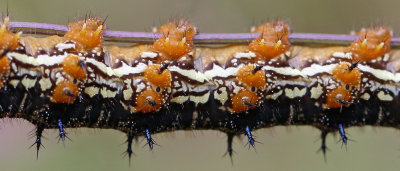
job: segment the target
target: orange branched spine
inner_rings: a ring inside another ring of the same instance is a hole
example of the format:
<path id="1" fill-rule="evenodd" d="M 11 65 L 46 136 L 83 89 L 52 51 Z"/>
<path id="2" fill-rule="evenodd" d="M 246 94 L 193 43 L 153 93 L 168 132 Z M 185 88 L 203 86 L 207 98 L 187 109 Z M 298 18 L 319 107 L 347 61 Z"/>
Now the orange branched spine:
<path id="1" fill-rule="evenodd" d="M 145 91 L 141 92 L 138 96 L 136 100 L 136 111 L 138 112 L 147 113 L 157 111 L 161 109 L 163 102 L 164 104 L 163 99 L 160 93 L 152 89 L 146 89 Z"/>
<path id="2" fill-rule="evenodd" d="M 192 51 L 193 45 L 193 37 L 196 33 L 196 28 L 187 21 L 185 20 L 177 20 L 179 21 L 169 23 L 162 26 L 157 32 L 163 33 L 163 36 L 158 39 L 158 40 L 154 42 L 153 46 L 155 50 L 160 52 L 166 55 L 165 59 L 170 60 L 177 60 L 184 55 Z"/>
<path id="3" fill-rule="evenodd" d="M 240 68 L 237 74 L 237 76 L 238 80 L 242 82 L 251 87 L 255 87 L 261 89 L 263 89 L 266 84 L 266 79 L 264 71 L 261 68 L 261 66 L 257 66 L 253 64 L 249 64 Z"/>
<path id="4" fill-rule="evenodd" d="M 106 28 L 106 27 L 103 20 L 99 18 L 89 18 L 91 19 L 87 19 L 77 22 L 71 23 L 67 26 L 70 26 L 71 28 L 65 35 L 64 37 L 68 40 L 74 41 L 78 44 L 78 48 L 82 51 L 91 50 L 101 47 L 103 39 L 103 33 Z"/>
<path id="5" fill-rule="evenodd" d="M 253 31 L 260 34 L 261 32 L 261 36 L 251 42 L 248 47 L 250 51 L 256 52 L 263 56 L 265 60 L 271 59 L 285 52 L 289 49 L 290 45 L 288 38 L 289 33 L 290 29 L 288 25 L 285 22 L 281 21 L 273 21 L 275 22 L 265 24 L 260 26 Z"/>
<path id="6" fill-rule="evenodd" d="M 336 79 L 340 80 L 342 84 L 346 85 L 347 84 L 351 86 L 359 86 L 359 85 L 361 81 L 361 74 L 359 69 L 357 68 L 350 68 L 352 67 L 347 64 L 343 63 L 339 64 L 332 70 L 333 75 Z"/>
<path id="7" fill-rule="evenodd" d="M 170 71 L 166 69 L 162 70 L 161 71 L 162 67 L 163 66 L 156 64 L 147 66 L 144 72 L 144 76 L 146 80 L 154 85 L 159 87 L 162 88 L 167 88 L 171 86 L 171 75 Z"/>
<path id="8" fill-rule="evenodd" d="M 51 95 L 51 100 L 56 103 L 65 103 L 69 104 L 74 103 L 74 102 L 79 94 L 78 88 L 76 84 L 75 84 L 70 81 L 64 81 L 66 82 L 61 82 L 58 84 L 57 84 L 55 88 L 52 97 Z"/>
<path id="9" fill-rule="evenodd" d="M 250 109 L 254 109 L 257 105 L 258 99 L 259 98 L 256 93 L 248 90 L 242 90 L 240 91 L 232 97 L 232 109 L 234 113 L 239 113 L 244 112 Z"/>
<path id="10" fill-rule="evenodd" d="M 353 56 L 353 61 L 356 62 L 360 62 L 369 61 L 377 58 L 382 56 L 390 51 L 390 44 L 392 36 L 392 31 L 386 27 L 375 27 L 377 28 L 369 29 L 363 29 L 357 34 L 362 36 L 361 38 L 351 44 L 349 48 L 352 53 L 354 53 Z"/>
<path id="11" fill-rule="evenodd" d="M 86 65 L 84 60 L 75 55 L 68 55 L 63 61 L 62 63 L 63 67 L 63 71 L 65 72 L 74 78 L 81 80 L 82 80 L 86 79 L 87 75 Z"/>

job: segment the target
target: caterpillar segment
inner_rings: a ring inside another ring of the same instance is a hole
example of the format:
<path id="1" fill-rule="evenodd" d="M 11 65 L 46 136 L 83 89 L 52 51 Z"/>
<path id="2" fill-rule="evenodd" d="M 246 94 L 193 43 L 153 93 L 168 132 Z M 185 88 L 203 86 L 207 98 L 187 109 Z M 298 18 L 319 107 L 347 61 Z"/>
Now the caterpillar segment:
<path id="1" fill-rule="evenodd" d="M 192 40 L 196 32 L 196 28 L 184 19 L 161 26 L 158 32 L 164 34 L 152 44 L 137 44 L 127 47 L 102 44 L 105 28 L 104 21 L 98 18 L 88 19 L 69 24 L 71 28 L 63 37 L 53 36 L 38 38 L 14 34 L 7 29 L 8 18 L 1 23 L 0 36 L 0 73 L 2 82 L 0 106 L 1 117 L 23 118 L 37 125 L 39 129 L 37 144 L 38 150 L 41 144 L 40 130 L 51 128 L 60 129 L 60 137 L 65 137 L 64 129 L 79 127 L 108 128 L 122 131 L 128 133 L 128 156 L 132 154 L 131 144 L 133 136 L 145 136 L 151 150 L 155 143 L 150 134 L 168 131 L 207 129 L 220 130 L 230 135 L 246 134 L 250 145 L 254 147 L 255 139 L 251 131 L 277 125 L 312 125 L 322 130 L 325 137 L 328 132 L 343 131 L 345 127 L 364 125 L 376 125 L 400 128 L 399 101 L 399 50 L 395 49 L 390 50 L 391 31 L 384 27 L 362 30 L 359 34 L 363 36 L 347 47 L 341 46 L 291 46 L 288 38 L 290 29 L 286 23 L 277 21 L 265 24 L 253 31 L 262 34 L 247 45 L 229 45 L 217 47 L 206 46 L 196 47 Z M 228 153 L 232 157 L 232 147 L 228 138 Z M 324 142 L 321 148 L 325 152 Z"/>
<path id="2" fill-rule="evenodd" d="M 16 50 L 20 45 L 20 37 L 22 33 L 23 32 L 19 32 L 15 34 L 10 31 L 8 26 L 9 22 L 9 17 L 7 16 L 3 18 L 2 17 L 2 22 L 0 24 L 0 83 L 0 88 L 4 87 L 3 86 L 3 82 L 7 80 L 9 78 L 7 78 L 10 72 L 11 65 L 10 64 L 10 60 L 6 55 L 8 51 L 12 50 Z"/>

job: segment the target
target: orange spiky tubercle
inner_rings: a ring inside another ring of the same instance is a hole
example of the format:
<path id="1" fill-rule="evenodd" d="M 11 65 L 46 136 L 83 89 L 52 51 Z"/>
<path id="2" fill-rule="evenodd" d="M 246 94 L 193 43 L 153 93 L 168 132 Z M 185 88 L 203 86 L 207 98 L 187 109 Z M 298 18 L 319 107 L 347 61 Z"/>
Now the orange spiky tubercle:
<path id="1" fill-rule="evenodd" d="M 6 55 L 2 55 L 4 56 L 0 56 L 0 88 L 3 87 L 3 81 L 6 80 L 7 80 L 7 76 L 9 75 L 11 67 L 11 65 L 10 61 Z"/>
<path id="2" fill-rule="evenodd" d="M 342 84 L 347 85 L 345 84 L 352 86 L 359 86 L 361 81 L 361 73 L 359 69 L 357 68 L 352 68 L 352 66 L 348 64 L 344 63 L 343 63 L 336 65 L 336 66 L 332 71 L 333 77 L 341 81 Z"/>
<path id="3" fill-rule="evenodd" d="M 367 29 L 363 29 L 358 33 L 356 34 L 361 36 L 362 37 L 355 41 L 349 46 L 349 50 L 353 53 L 353 61 L 363 62 L 365 61 L 369 61 L 377 58 L 381 56 L 390 51 L 390 43 L 392 36 L 392 32 L 389 28 L 385 27 L 375 27 L 377 28 Z"/>
<path id="4" fill-rule="evenodd" d="M 196 33 L 196 28 L 192 25 L 186 20 L 179 20 L 174 22 L 169 23 L 162 26 L 161 25 L 160 29 L 156 32 L 163 33 L 163 34 L 159 39 L 154 42 L 153 47 L 155 50 L 161 52 L 164 56 L 165 59 L 170 60 L 177 60 L 184 55 L 192 51 L 193 46 L 194 46 L 193 42 L 193 38 Z"/>
<path id="5" fill-rule="evenodd" d="M 340 86 L 327 93 L 326 103 L 326 107 L 329 109 L 330 108 L 340 108 L 344 106 L 347 107 L 352 103 L 353 96 L 352 96 L 350 91 L 345 88 L 345 86 Z"/>
<path id="6" fill-rule="evenodd" d="M 63 71 L 70 75 L 70 76 L 79 80 L 83 80 L 86 79 L 87 75 L 86 65 L 84 60 L 75 55 L 68 55 L 63 61 L 62 63 Z"/>
<path id="7" fill-rule="evenodd" d="M 288 25 L 285 22 L 281 21 L 275 21 L 273 22 L 264 24 L 260 26 L 253 31 L 255 33 L 261 33 L 261 34 L 258 38 L 254 40 L 248 45 L 248 49 L 259 54 L 263 57 L 263 60 L 268 60 L 273 58 L 285 52 L 289 49 L 290 45 L 290 43 L 288 37 L 290 29 Z"/>
<path id="8" fill-rule="evenodd" d="M 266 83 L 266 79 L 264 71 L 262 70 L 260 66 L 257 66 L 253 64 L 250 64 L 243 66 L 238 70 L 237 75 L 237 79 L 241 82 L 245 83 L 247 86 L 251 87 L 255 87 L 261 89 L 262 89 L 265 87 Z"/>
<path id="9" fill-rule="evenodd" d="M 244 90 L 240 90 L 238 93 L 233 96 L 232 101 L 232 112 L 237 113 L 245 112 L 246 111 L 255 108 L 258 102 L 259 97 L 258 97 L 256 93 L 248 90 L 246 89 L 242 89 Z"/>
<path id="10" fill-rule="evenodd" d="M 1 56 L 0 57 L 0 77 L 8 75 L 10 72 L 11 64 L 9 58 L 5 55 Z"/>
<path id="11" fill-rule="evenodd" d="M 99 18 L 89 18 L 91 19 L 87 19 L 72 23 L 71 23 L 67 25 L 71 27 L 70 29 L 65 35 L 64 37 L 68 40 L 70 40 L 76 42 L 78 47 L 77 47 L 80 51 L 84 51 L 96 49 L 101 47 L 103 40 L 103 33 L 106 28 L 106 27 L 103 20 Z"/>
<path id="12" fill-rule="evenodd" d="M 9 19 L 9 17 L 5 17 L 0 25 L 0 53 L 4 53 L 3 52 L 5 49 L 10 50 L 15 50 L 19 45 L 19 39 L 22 33 L 23 32 L 19 32 L 15 34 L 10 31 L 8 27 Z"/>
<path id="13" fill-rule="evenodd" d="M 139 94 L 136 99 L 136 111 L 138 112 L 147 113 L 154 112 L 160 110 L 164 101 L 161 94 L 158 92 L 150 88 L 148 88 Z"/>
<path id="14" fill-rule="evenodd" d="M 165 89 L 163 88 L 167 88 L 171 86 L 171 74 L 169 70 L 158 64 L 154 64 L 152 65 L 148 65 L 144 71 L 144 76 L 145 80 L 151 83 L 156 86 Z"/>
<path id="15" fill-rule="evenodd" d="M 361 81 L 361 74 L 360 70 L 356 67 L 357 63 L 349 65 L 350 64 L 344 63 L 340 63 L 334 67 L 332 71 L 332 75 L 334 79 L 338 80 L 340 82 L 338 86 L 329 92 L 327 93 L 326 106 L 328 108 L 337 108 L 346 107 L 350 106 L 353 102 L 353 98 L 354 88 L 360 87 Z"/>
<path id="16" fill-rule="evenodd" d="M 53 93 L 51 97 L 51 100 L 56 103 L 62 103 L 71 104 L 75 101 L 79 94 L 78 85 L 73 83 L 72 81 L 66 80 L 68 81 L 61 82 L 57 84 L 53 91 Z"/>
<path id="17" fill-rule="evenodd" d="M 6 52 L 17 49 L 19 46 L 19 40 L 22 33 L 23 32 L 19 32 L 15 34 L 10 31 L 8 27 L 9 20 L 8 16 L 3 19 L 3 21 L 0 25 L 0 76 L 1 82 L 3 82 L 9 74 L 10 73 L 11 63 L 10 59 L 7 57 Z M 1 84 L 0 88 L 1 86 L 2 88 L 2 83 Z"/>

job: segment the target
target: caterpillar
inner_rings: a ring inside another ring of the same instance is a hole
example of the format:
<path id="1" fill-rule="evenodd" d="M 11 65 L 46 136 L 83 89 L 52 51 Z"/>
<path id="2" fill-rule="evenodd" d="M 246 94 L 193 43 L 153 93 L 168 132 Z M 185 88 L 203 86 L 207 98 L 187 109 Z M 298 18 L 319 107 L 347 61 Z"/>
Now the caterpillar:
<path id="1" fill-rule="evenodd" d="M 347 147 L 348 138 L 344 129 L 351 126 L 372 125 L 399 128 L 398 99 L 399 70 L 397 49 L 391 49 L 392 33 L 390 29 L 383 27 L 364 29 L 357 33 L 358 38 L 348 46 L 314 46 L 292 45 L 289 39 L 291 30 L 285 22 L 277 21 L 264 24 L 252 30 L 257 37 L 247 44 L 236 44 L 220 46 L 196 46 L 195 39 L 197 28 L 185 20 L 179 20 L 164 25 L 155 31 L 161 36 L 151 44 L 137 44 L 127 47 L 103 44 L 106 27 L 104 20 L 97 18 L 91 18 L 69 24 L 69 30 L 62 36 L 55 35 L 42 38 L 23 36 L 21 32 L 13 33 L 9 27 L 9 17 L 4 17 L 0 29 L 0 66 L 1 92 L 0 109 L 2 118 L 23 118 L 36 125 L 34 145 L 38 153 L 42 143 L 42 134 L 44 129 L 58 129 L 60 139 L 64 142 L 66 135 L 66 129 L 81 127 L 115 129 L 126 133 L 128 138 L 127 153 L 130 159 L 133 152 L 131 145 L 134 138 L 138 136 L 144 136 L 150 149 L 157 145 L 151 134 L 179 130 L 217 130 L 227 133 L 228 137 L 227 153 L 231 158 L 233 153 L 232 140 L 234 136 L 243 135 L 247 137 L 249 147 L 254 147 L 257 141 L 251 132 L 257 129 L 279 125 L 311 125 L 321 130 L 322 143 L 321 150 L 326 153 L 325 137 L 330 132 L 339 132 L 342 143 Z"/>

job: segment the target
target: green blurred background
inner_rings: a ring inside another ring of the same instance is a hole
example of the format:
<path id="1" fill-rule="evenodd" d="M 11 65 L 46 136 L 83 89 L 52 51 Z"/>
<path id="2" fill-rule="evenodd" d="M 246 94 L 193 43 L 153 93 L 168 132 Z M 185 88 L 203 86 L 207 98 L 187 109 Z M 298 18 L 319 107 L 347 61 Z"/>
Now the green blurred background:
<path id="1" fill-rule="evenodd" d="M 326 164 L 321 153 L 316 153 L 320 145 L 318 129 L 306 126 L 277 127 L 259 130 L 254 132 L 261 144 L 257 144 L 257 154 L 253 149 L 247 150 L 245 137 L 234 139 L 234 166 L 231 165 L 229 157 L 221 157 L 226 151 L 226 135 L 216 131 L 182 131 L 152 135 L 160 146 L 155 147 L 154 154 L 150 151 L 141 137 L 134 147 L 135 155 L 129 168 L 128 160 L 120 155 L 126 148 L 125 135 L 115 130 L 87 129 L 68 129 L 69 135 L 72 141 L 67 140 L 65 149 L 58 139 L 56 130 L 45 130 L 43 142 L 45 148 L 41 149 L 38 161 L 34 148 L 28 149 L 35 139 L 29 135 L 35 127 L 25 120 L 0 120 L 0 170 L 150 170 L 298 170 L 400 170 L 400 138 L 399 131 L 391 128 L 380 128 L 374 127 L 352 128 L 347 130 L 354 142 L 349 142 L 349 149 L 346 153 L 338 142 L 339 136 L 328 135 L 327 144 L 330 149 L 327 155 L 328 162 Z M 193 0 L 188 1 L 172 0 L 165 1 L 95 0 L 8 0 L 8 6 L 13 21 L 27 21 L 63 24 L 83 18 L 87 14 L 104 17 L 108 16 L 107 23 L 109 28 L 117 30 L 150 31 L 152 27 L 179 18 L 189 19 L 203 32 L 247 32 L 252 25 L 275 19 L 287 20 L 295 32 L 345 33 L 365 27 L 380 25 L 390 26 L 396 33 L 400 28 L 400 0 L 357 0 L 353 1 L 341 0 L 316 0 L 296 1 L 280 0 L 271 1 L 237 0 L 233 1 Z M 6 12 L 7 0 L 0 0 L 0 11 Z"/>

